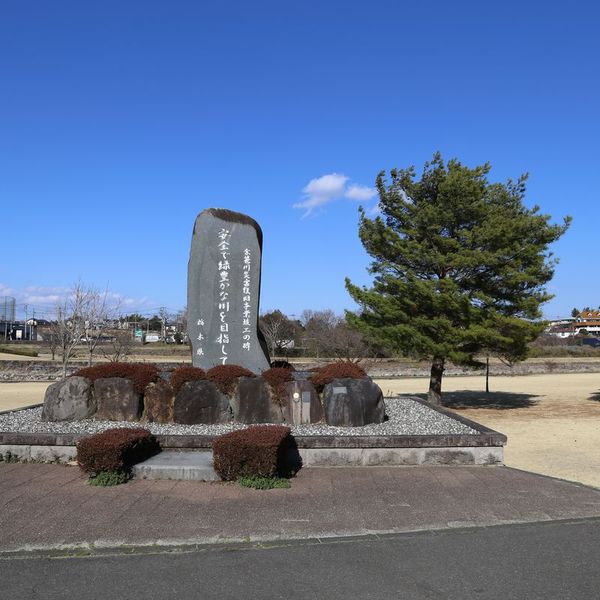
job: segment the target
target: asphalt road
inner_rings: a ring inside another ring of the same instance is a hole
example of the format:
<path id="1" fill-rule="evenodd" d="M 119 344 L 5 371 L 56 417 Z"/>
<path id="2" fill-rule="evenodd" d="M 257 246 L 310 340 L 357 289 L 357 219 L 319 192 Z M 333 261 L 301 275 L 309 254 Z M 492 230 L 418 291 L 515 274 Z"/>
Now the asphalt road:
<path id="1" fill-rule="evenodd" d="M 315 599 L 340 600 L 397 599 L 426 600 L 441 599 L 596 600 L 600 595 L 600 520 L 503 526 L 388 536 L 377 539 L 362 538 L 290 543 L 268 547 L 222 548 L 214 546 L 199 551 L 120 554 L 98 556 L 49 558 L 41 556 L 0 560 L 0 598 L 9 600 L 34 599 L 173 599 Z"/>

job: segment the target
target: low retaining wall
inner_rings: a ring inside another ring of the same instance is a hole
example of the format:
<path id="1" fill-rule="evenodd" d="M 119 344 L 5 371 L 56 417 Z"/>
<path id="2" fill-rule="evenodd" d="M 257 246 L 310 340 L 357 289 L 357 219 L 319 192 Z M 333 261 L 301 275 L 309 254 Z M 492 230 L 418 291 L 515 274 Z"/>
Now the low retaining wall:
<path id="1" fill-rule="evenodd" d="M 0 462 L 17 462 L 50 463 L 67 463 L 76 459 L 76 447 L 73 445 L 49 445 L 27 444 L 0 444 Z"/>
<path id="2" fill-rule="evenodd" d="M 311 448 L 299 449 L 303 467 L 374 466 L 457 465 L 503 465 L 503 447 L 472 447 L 439 447 L 427 448 L 417 447 L 395 448 L 351 448 L 341 449 Z"/>

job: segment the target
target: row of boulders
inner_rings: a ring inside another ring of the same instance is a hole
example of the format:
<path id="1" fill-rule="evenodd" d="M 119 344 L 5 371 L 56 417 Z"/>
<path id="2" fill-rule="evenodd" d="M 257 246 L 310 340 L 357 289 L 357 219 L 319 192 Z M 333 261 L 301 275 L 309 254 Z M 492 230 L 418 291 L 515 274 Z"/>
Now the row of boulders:
<path id="1" fill-rule="evenodd" d="M 42 416 L 44 421 L 65 421 L 91 418 L 114 421 L 139 421 L 188 424 L 214 424 L 232 421 L 251 424 L 260 423 L 278 423 L 299 424 L 324 422 L 333 426 L 359 426 L 383 421 L 385 409 L 382 391 L 370 378 L 353 379 L 349 378 L 336 379 L 324 385 L 320 396 L 311 381 L 300 379 L 287 382 L 277 391 L 262 377 L 241 377 L 230 394 L 223 394 L 214 382 L 206 380 L 194 380 L 184 383 L 175 394 L 169 382 L 163 379 L 148 384 L 140 394 L 130 379 L 122 377 L 99 378 L 94 381 L 81 376 L 73 376 L 49 386 L 46 392 Z"/>

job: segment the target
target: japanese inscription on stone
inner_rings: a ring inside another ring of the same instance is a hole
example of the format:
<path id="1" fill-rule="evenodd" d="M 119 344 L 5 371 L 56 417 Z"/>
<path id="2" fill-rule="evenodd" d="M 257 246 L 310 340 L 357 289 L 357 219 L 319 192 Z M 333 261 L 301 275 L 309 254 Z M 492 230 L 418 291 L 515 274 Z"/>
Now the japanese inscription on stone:
<path id="1" fill-rule="evenodd" d="M 193 349 L 193 365 L 206 369 L 216 365 L 237 364 L 258 373 L 270 367 L 265 343 L 258 329 L 258 316 L 260 287 L 260 266 L 262 246 L 262 233 L 257 223 L 248 216 L 223 209 L 207 209 L 198 215 L 194 228 L 188 268 L 188 327 Z"/>

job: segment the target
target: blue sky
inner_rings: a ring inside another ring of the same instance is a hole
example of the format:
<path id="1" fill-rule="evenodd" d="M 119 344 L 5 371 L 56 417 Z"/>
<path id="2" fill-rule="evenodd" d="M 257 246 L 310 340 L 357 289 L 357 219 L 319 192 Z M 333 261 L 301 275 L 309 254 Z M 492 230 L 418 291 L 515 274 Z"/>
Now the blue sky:
<path id="1" fill-rule="evenodd" d="M 148 312 L 161 305 L 175 310 L 185 305 L 187 261 L 193 221 L 200 210 L 213 206 L 245 212 L 258 220 L 264 231 L 262 309 L 276 308 L 297 315 L 305 308 L 341 310 L 354 307 L 342 284 L 346 275 L 357 283 L 368 283 L 368 259 L 357 237 L 358 205 L 374 208 L 369 191 L 379 170 L 423 164 L 435 150 L 473 166 L 490 160 L 493 181 L 530 173 L 527 204 L 538 204 L 558 222 L 567 213 L 575 218 L 569 231 L 553 249 L 561 261 L 549 289 L 557 296 L 544 308 L 547 317 L 568 313 L 573 306 L 600 305 L 600 280 L 596 263 L 599 117 L 599 8 L 593 2 L 326 2 L 278 2 L 108 1 L 101 2 L 4 0 L 0 7 L 0 197 L 2 212 L 0 291 L 43 313 L 78 278 L 121 295 L 127 308 Z M 296 205 L 309 202 L 310 213 Z"/>

